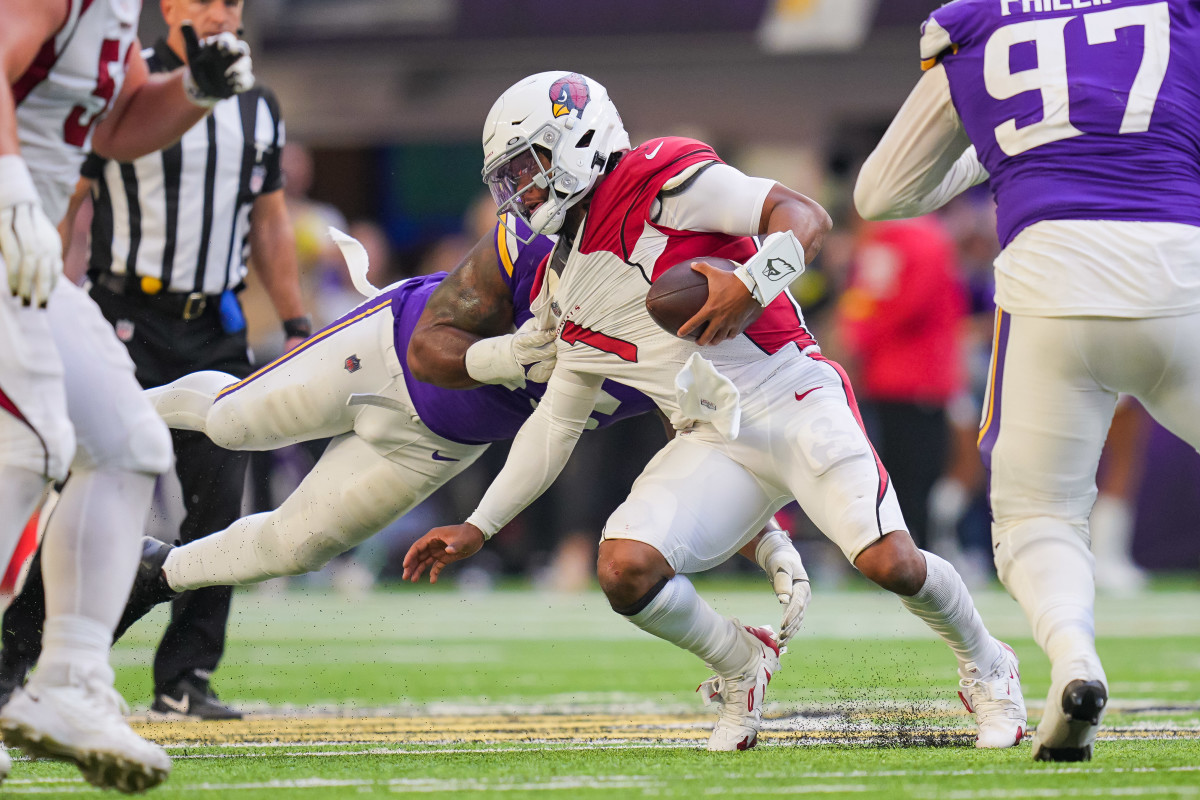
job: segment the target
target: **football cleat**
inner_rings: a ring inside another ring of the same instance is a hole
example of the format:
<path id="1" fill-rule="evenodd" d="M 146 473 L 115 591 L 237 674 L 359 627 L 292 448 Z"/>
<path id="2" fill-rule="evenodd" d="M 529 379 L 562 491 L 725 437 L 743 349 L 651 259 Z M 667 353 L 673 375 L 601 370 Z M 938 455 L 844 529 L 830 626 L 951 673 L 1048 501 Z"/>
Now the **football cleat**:
<path id="1" fill-rule="evenodd" d="M 169 690 L 157 694 L 149 712 L 150 719 L 179 720 L 237 720 L 242 718 L 242 713 L 220 701 L 205 679 L 198 677 L 194 679 L 182 679 Z"/>
<path id="2" fill-rule="evenodd" d="M 1006 644 L 997 641 L 1004 655 L 995 669 L 985 675 L 974 663 L 969 662 L 960 669 L 959 696 L 967 710 L 975 714 L 978 728 L 977 748 L 1008 748 L 1020 743 L 1027 729 L 1027 716 L 1019 677 L 1018 660 L 1013 650 Z"/>
<path id="3" fill-rule="evenodd" d="M 16 691 L 0 716 L 0 728 L 8 745 L 19 747 L 29 756 L 74 762 L 90 784 L 103 788 L 114 788 L 126 793 L 142 792 L 161 783 L 170 773 L 171 761 L 161 747 L 136 735 L 124 720 L 125 704 L 113 687 L 96 676 L 87 678 L 67 667 L 67 683 L 60 685 L 44 685 L 35 677 L 23 688 Z"/>
<path id="4" fill-rule="evenodd" d="M 1052 684 L 1043 717 L 1038 726 L 1033 749 L 1033 758 L 1037 761 L 1073 762 L 1091 760 L 1094 740 L 1107 707 L 1108 695 L 1107 688 L 1102 680 L 1073 679 L 1060 691 Z"/>
<path id="5" fill-rule="evenodd" d="M 174 546 L 149 536 L 142 538 L 142 554 L 129 599 L 114 632 L 114 641 L 120 638 L 129 627 L 144 616 L 157 605 L 174 599 L 179 596 L 168 584 L 162 570 L 165 561 Z"/>
<path id="6" fill-rule="evenodd" d="M 748 671 L 742 675 L 733 677 L 716 675 L 700 684 L 697 689 L 705 705 L 720 704 L 720 712 L 717 723 L 707 743 L 708 751 L 736 751 L 750 749 L 756 745 L 762 722 L 762 711 L 766 688 L 775 673 L 779 671 L 781 651 L 772 628 L 744 626 L 738 630 L 742 635 L 751 637 L 752 643 L 759 654 Z"/>

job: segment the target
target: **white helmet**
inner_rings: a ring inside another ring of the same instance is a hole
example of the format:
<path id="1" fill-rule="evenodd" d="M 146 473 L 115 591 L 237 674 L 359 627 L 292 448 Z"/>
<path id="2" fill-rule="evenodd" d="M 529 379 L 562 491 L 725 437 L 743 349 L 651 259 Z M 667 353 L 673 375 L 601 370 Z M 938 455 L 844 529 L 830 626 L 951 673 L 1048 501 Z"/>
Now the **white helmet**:
<path id="1" fill-rule="evenodd" d="M 540 73 L 523 79 L 499 96 L 486 118 L 482 140 L 484 155 L 483 180 L 490 189 L 501 214 L 511 210 L 523 218 L 535 233 L 554 234 L 561 228 L 567 210 L 586 195 L 606 169 L 611 154 L 630 148 L 630 141 L 614 104 L 601 84 L 578 73 L 557 71 Z M 533 186 L 550 190 L 547 201 L 530 214 L 521 201 L 522 194 Z M 548 167 L 534 154 L 535 145 L 548 157 Z"/>

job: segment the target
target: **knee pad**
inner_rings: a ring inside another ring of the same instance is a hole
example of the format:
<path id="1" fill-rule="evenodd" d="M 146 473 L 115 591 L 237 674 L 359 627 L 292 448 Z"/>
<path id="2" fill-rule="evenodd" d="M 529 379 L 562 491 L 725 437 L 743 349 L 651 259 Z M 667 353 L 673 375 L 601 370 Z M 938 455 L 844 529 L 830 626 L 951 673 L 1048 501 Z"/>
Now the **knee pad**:
<path id="1" fill-rule="evenodd" d="M 999 578 L 1007 585 L 1008 576 L 1015 565 L 1022 562 L 1040 561 L 1044 559 L 1053 564 L 1055 550 L 1065 548 L 1084 557 L 1090 562 L 1092 558 L 1090 550 L 1086 525 L 1074 523 L 1051 517 L 1031 517 L 1019 521 L 1002 524 L 994 523 L 992 532 L 994 559 Z"/>
<path id="2" fill-rule="evenodd" d="M 154 413 L 148 412 L 127 423 L 124 430 L 112 436 L 89 437 L 87 446 L 79 446 L 72 469 L 104 470 L 111 469 L 155 475 L 160 474 L 171 468 L 174 456 L 170 433 L 165 423 Z"/>

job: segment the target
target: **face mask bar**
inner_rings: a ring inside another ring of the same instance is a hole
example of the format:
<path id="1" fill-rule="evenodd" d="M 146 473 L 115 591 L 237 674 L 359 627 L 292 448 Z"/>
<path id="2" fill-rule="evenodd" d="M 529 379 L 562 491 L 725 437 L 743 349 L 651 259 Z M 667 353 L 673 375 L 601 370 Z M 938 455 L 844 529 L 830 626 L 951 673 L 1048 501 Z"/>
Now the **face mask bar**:
<path id="1" fill-rule="evenodd" d="M 561 196 L 552 187 L 560 171 L 553 167 L 546 169 L 534 148 L 534 140 L 543 148 L 550 149 L 549 159 L 553 165 L 553 144 L 559 140 L 558 131 L 548 124 L 534 134 L 533 140 L 522 139 L 512 146 L 496 164 L 485 166 L 483 173 L 483 181 L 488 188 L 498 208 L 497 213 L 501 217 L 510 211 L 532 226 L 530 210 L 524 205 L 523 195 L 532 188 L 548 189 L 547 204 L 559 203 Z M 536 233 L 536 229 L 530 237 L 516 237 L 527 244 Z"/>

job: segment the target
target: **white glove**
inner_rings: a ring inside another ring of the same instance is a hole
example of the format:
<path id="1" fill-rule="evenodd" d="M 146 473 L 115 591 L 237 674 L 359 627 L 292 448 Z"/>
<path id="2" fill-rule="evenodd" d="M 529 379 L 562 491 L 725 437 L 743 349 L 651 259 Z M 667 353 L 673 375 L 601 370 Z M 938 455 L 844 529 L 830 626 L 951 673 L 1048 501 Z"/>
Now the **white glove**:
<path id="1" fill-rule="evenodd" d="M 211 107 L 221 100 L 246 91 L 253 87 L 255 82 L 248 44 L 227 31 L 200 41 L 190 22 L 184 22 L 181 28 L 187 52 L 188 66 L 183 78 L 188 97 L 194 103 L 201 106 Z"/>
<path id="2" fill-rule="evenodd" d="M 34 304 L 42 308 L 46 307 L 51 291 L 63 270 L 61 237 L 55 227 L 45 214 L 27 166 L 19 154 L 0 156 L 0 253 L 6 266 L 10 291 L 27 306 Z"/>
<path id="3" fill-rule="evenodd" d="M 541 383 L 547 382 L 554 369 L 557 354 L 556 331 L 537 329 L 535 319 L 530 319 L 519 328 L 516 333 L 483 339 L 471 345 L 466 351 L 465 364 L 468 375 L 480 383 L 501 385 L 511 390 L 525 388 L 526 379 Z M 530 366 L 527 375 L 525 366 Z"/>
<path id="4" fill-rule="evenodd" d="M 776 528 L 765 531 L 755 549 L 755 559 L 770 580 L 779 602 L 785 606 L 779 637 L 780 644 L 785 645 L 799 629 L 812 594 L 809 580 L 801 559 L 786 531 Z"/>

